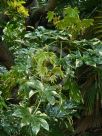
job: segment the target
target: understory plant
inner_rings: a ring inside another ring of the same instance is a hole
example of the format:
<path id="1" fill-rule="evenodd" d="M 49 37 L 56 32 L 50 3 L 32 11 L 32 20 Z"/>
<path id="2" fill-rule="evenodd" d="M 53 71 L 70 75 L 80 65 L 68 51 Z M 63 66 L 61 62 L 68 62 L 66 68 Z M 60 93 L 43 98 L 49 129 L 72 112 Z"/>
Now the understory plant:
<path id="1" fill-rule="evenodd" d="M 4 31 L 3 40 L 7 43 L 9 43 L 9 47 L 14 54 L 15 58 L 15 64 L 10 71 L 6 70 L 0 73 L 0 134 L 3 136 L 36 136 L 34 135 L 43 136 L 66 136 L 76 134 L 76 129 L 78 133 L 80 132 L 80 126 L 77 130 L 76 128 L 77 121 L 76 123 L 77 118 L 86 117 L 90 117 L 92 122 L 95 118 L 93 125 L 87 126 L 81 128 L 84 131 L 96 125 L 101 127 L 102 123 L 99 119 L 101 118 L 101 107 L 102 95 L 101 88 L 102 90 L 101 80 L 102 80 L 101 76 L 102 72 L 101 68 L 102 62 L 102 42 L 96 38 L 88 40 L 78 38 L 85 29 L 92 25 L 93 20 L 81 20 L 79 16 L 79 12 L 77 8 L 68 7 L 64 11 L 64 18 L 57 17 L 55 13 L 49 12 L 48 15 L 48 20 L 51 21 L 52 19 L 56 28 L 55 30 L 48 30 L 42 27 L 39 27 L 35 30 L 31 32 L 26 32 L 24 27 L 22 27 L 24 22 L 20 20 L 20 22 L 16 20 L 11 21 L 5 26 Z M 96 124 L 97 118 L 99 122 Z M 10 6 L 12 7 L 12 2 Z"/>

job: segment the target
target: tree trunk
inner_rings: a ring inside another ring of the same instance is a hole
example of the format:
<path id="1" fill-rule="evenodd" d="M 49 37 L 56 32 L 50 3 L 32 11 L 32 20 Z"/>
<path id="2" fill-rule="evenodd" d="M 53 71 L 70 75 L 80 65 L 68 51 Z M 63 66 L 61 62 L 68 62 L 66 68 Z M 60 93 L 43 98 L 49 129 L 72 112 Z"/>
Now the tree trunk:
<path id="1" fill-rule="evenodd" d="M 12 65 L 13 66 L 14 65 L 14 61 L 13 57 L 10 52 L 6 46 L 3 42 L 0 42 L 0 63 L 5 66 L 9 71 Z"/>

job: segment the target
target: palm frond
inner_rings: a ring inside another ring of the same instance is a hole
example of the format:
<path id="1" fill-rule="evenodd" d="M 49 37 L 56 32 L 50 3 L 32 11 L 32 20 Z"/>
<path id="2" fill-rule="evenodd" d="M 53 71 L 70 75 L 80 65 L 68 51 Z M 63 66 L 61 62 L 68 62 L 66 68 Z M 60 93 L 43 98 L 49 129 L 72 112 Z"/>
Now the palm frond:
<path id="1" fill-rule="evenodd" d="M 92 67 L 87 66 L 87 68 L 86 66 L 84 70 L 82 66 L 82 70 L 85 72 L 81 72 L 78 77 L 79 77 L 79 82 L 83 84 L 80 84 L 80 86 L 84 102 L 84 110 L 82 112 L 81 117 L 77 122 L 77 126 L 78 126 L 76 130 L 76 133 L 84 133 L 86 130 L 98 127 L 102 127 L 102 101 L 101 103 L 102 99 L 102 75 L 101 68 L 97 68 L 96 70 L 91 68 Z"/>

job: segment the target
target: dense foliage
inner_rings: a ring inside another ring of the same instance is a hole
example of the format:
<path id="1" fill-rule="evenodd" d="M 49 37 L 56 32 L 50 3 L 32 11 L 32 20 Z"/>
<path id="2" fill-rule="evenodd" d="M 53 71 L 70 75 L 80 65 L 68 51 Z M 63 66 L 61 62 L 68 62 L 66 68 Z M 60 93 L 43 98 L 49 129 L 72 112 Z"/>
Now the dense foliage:
<path id="1" fill-rule="evenodd" d="M 85 17 L 91 12 L 90 10 L 87 14 L 85 8 L 83 11 L 84 15 L 80 14 L 80 10 L 82 12 L 83 5 L 82 1 L 75 3 L 74 0 L 72 5 L 69 0 L 69 6 L 62 7 L 62 13 L 58 9 L 55 11 L 49 11 L 47 14 L 48 23 L 52 23 L 55 29 L 47 29 L 41 26 L 35 29 L 34 27 L 32 31 L 26 31 L 25 23 L 25 19 L 29 14 L 27 9 L 23 6 L 24 2 L 23 0 L 12 0 L 5 3 L 1 3 L 3 8 L 0 8 L 0 11 L 3 12 L 10 17 L 9 23 L 1 22 L 0 26 L 4 27 L 3 31 L 2 40 L 7 44 L 9 49 L 13 54 L 15 63 L 9 71 L 5 67 L 1 66 L 0 69 L 0 136 L 36 136 L 34 135 L 42 136 L 73 136 L 77 134 L 84 136 L 92 136 L 89 132 L 95 129 L 101 129 L 102 125 L 102 65 L 102 40 L 101 29 L 102 25 L 100 19 L 99 22 L 95 20 Z M 90 28 L 93 28 L 93 31 L 97 32 L 97 35 L 92 36 L 88 35 L 87 31 L 91 34 Z M 42 5 L 45 1 L 40 2 Z M 100 23 L 99 27 L 96 26 Z M 60 7 L 60 3 L 58 6 Z"/>

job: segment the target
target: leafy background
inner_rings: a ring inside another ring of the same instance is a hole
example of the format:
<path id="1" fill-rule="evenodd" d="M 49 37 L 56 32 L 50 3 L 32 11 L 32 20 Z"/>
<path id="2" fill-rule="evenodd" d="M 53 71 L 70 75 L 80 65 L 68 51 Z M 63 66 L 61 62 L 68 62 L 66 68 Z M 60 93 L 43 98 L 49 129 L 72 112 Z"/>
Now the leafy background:
<path id="1" fill-rule="evenodd" d="M 102 71 L 101 67 L 102 61 L 102 52 L 101 29 L 101 4 L 93 0 L 90 5 L 90 0 L 84 1 L 68 1 L 71 6 L 68 6 L 63 2 L 64 7 L 61 8 L 62 13 L 58 9 L 54 12 L 48 12 L 47 16 L 48 22 L 52 22 L 55 28 L 54 30 L 47 29 L 41 26 L 40 26 L 32 31 L 26 31 L 24 23 L 25 17 L 28 17 L 28 12 L 22 5 L 24 1 L 8 1 L 8 3 L 0 3 L 0 5 L 2 4 L 1 12 L 5 12 L 12 18 L 8 23 L 0 24 L 0 25 L 4 27 L 3 32 L 2 40 L 8 45 L 8 47 L 14 55 L 15 60 L 15 64 L 9 71 L 5 68 L 1 66 L 0 71 L 0 134 L 3 136 L 36 136 L 34 135 L 43 136 L 73 136 L 77 134 L 84 136 L 98 135 L 102 133 L 101 126 L 102 128 L 102 87 L 101 83 L 102 77 Z M 60 4 L 61 0 L 60 1 L 58 7 L 62 6 Z M 97 8 L 100 11 L 96 11 Z"/>

